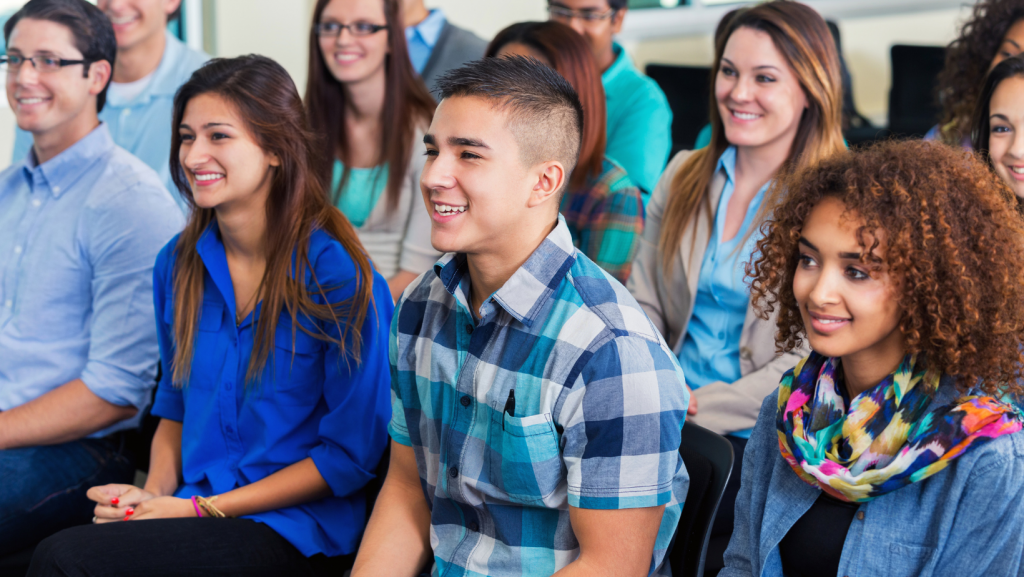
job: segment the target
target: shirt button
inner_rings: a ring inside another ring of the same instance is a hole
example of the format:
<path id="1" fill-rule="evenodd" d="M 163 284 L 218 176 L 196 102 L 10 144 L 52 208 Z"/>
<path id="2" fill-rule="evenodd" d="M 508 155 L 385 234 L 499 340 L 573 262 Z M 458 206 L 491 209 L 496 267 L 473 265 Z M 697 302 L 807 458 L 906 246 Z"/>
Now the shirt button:
<path id="1" fill-rule="evenodd" d="M 61 191 L 61 187 L 59 186 L 53 186 L 52 188 L 53 192 L 58 193 Z"/>
<path id="2" fill-rule="evenodd" d="M 475 522 L 470 522 L 469 527 L 470 531 L 475 532 L 479 532 L 479 525 Z"/>
<path id="3" fill-rule="evenodd" d="M 458 476 L 459 472 L 457 467 L 454 466 L 449 469 L 449 473 L 450 477 L 454 478 Z"/>
<path id="4" fill-rule="evenodd" d="M 34 199 L 31 204 L 32 204 L 33 207 L 39 207 L 41 204 L 41 200 L 37 199 Z"/>
<path id="5" fill-rule="evenodd" d="M 469 324 L 467 324 L 465 328 L 466 328 L 466 332 L 469 334 L 472 334 L 474 329 L 473 325 Z"/>
<path id="6" fill-rule="evenodd" d="M 469 407 L 471 403 L 471 398 L 468 396 L 464 396 L 460 399 L 460 403 L 461 403 L 463 407 Z"/>
<path id="7" fill-rule="evenodd" d="M 231 425 L 227 425 L 225 428 L 226 433 L 231 434 L 235 433 L 234 432 L 234 430 L 232 426 Z"/>
<path id="8" fill-rule="evenodd" d="M 740 347 L 740 355 L 741 359 L 746 360 L 750 360 L 752 357 L 752 350 L 747 347 Z"/>
<path id="9" fill-rule="evenodd" d="M 22 253 L 23 248 L 19 245 L 14 247 L 14 251 L 17 255 L 18 254 Z"/>
<path id="10" fill-rule="evenodd" d="M 856 515 L 857 520 L 863 521 L 865 517 L 865 513 L 863 511 L 859 511 Z"/>
<path id="11" fill-rule="evenodd" d="M 231 391 L 233 387 L 233 384 L 230 382 L 226 382 L 225 385 L 225 390 L 227 391 Z"/>
<path id="12" fill-rule="evenodd" d="M 13 304 L 13 301 L 9 299 L 5 301 L 5 307 L 8 308 L 12 308 Z"/>

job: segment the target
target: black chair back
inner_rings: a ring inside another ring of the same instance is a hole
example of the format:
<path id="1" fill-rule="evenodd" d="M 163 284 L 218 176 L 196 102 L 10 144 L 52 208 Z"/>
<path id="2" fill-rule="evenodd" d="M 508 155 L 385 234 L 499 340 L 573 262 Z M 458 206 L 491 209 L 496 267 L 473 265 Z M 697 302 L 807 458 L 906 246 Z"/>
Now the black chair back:
<path id="1" fill-rule="evenodd" d="M 723 437 L 693 423 L 685 423 L 681 433 L 680 454 L 690 476 L 690 484 L 669 556 L 673 574 L 677 577 L 702 577 L 704 573 L 705 557 L 714 520 L 733 467 L 734 455 L 731 443 Z"/>
<path id="2" fill-rule="evenodd" d="M 921 137 L 938 122 L 940 111 L 936 95 L 938 76 L 945 64 L 945 48 L 937 46 L 893 45 L 891 50 L 892 86 L 889 98 L 889 130 L 894 137 Z"/>
<path id="3" fill-rule="evenodd" d="M 672 140 L 671 157 L 681 150 L 692 149 L 701 130 L 709 121 L 708 107 L 710 100 L 711 81 L 710 77 L 711 71 L 710 67 L 698 67 L 652 64 L 646 66 L 646 74 L 656 81 L 665 94 L 673 114 L 671 134 Z"/>

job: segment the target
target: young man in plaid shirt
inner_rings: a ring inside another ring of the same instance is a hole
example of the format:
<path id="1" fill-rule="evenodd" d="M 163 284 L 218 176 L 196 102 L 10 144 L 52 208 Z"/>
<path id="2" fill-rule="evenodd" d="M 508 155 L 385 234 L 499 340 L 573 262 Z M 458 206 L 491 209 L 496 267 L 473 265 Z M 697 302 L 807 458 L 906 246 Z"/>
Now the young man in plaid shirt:
<path id="1" fill-rule="evenodd" d="M 667 555 L 689 484 L 677 450 L 689 398 L 678 361 L 627 290 L 573 247 L 570 233 L 558 213 L 559 197 L 577 160 L 583 111 L 571 86 L 554 71 L 527 58 L 489 58 L 450 72 L 438 82 L 441 101 L 425 140 L 428 157 L 420 187 L 433 219 L 432 244 L 447 255 L 406 290 L 393 320 L 391 344 L 393 415 L 389 429 L 393 438 L 390 469 L 361 546 L 353 576 L 413 576 L 429 570 L 436 576 L 535 576 L 669 575 Z"/>

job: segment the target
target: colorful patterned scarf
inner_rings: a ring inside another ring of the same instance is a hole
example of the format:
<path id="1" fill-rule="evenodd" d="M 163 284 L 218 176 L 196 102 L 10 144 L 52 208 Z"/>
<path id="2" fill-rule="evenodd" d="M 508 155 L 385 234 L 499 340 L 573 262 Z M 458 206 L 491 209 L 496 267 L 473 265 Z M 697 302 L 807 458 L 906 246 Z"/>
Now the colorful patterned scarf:
<path id="1" fill-rule="evenodd" d="M 928 410 L 939 384 L 939 376 L 927 370 L 914 354 L 905 357 L 895 372 L 875 387 L 862 393 L 848 403 L 844 387 L 835 380 L 840 360 L 813 353 L 784 375 L 779 386 L 777 424 L 781 454 L 800 478 L 839 499 L 851 502 L 865 502 L 938 473 L 956 458 L 994 438 L 1021 430 L 1024 416 L 1012 406 L 987 396 L 963 396 L 951 404 Z"/>

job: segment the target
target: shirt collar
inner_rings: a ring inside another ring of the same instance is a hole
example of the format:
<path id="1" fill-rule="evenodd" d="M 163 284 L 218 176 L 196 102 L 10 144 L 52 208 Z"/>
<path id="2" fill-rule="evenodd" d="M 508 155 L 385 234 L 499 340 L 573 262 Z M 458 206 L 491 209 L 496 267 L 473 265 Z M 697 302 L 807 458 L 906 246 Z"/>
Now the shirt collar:
<path id="1" fill-rule="evenodd" d="M 723 169 L 729 182 L 735 182 L 736 147 L 731 145 L 730 145 L 721 155 L 716 166 L 716 172 Z"/>
<path id="2" fill-rule="evenodd" d="M 612 45 L 613 52 L 616 56 L 611 66 L 602 73 L 602 83 L 605 85 L 614 81 L 616 77 L 633 68 L 633 65 L 622 46 L 615 42 Z"/>
<path id="3" fill-rule="evenodd" d="M 114 148 L 114 143 L 105 123 L 101 123 L 94 130 L 64 151 L 41 165 L 37 163 L 34 148 L 30 148 L 23 166 L 26 178 L 32 181 L 34 173 L 40 172 L 44 178 L 46 186 L 54 197 L 58 198 L 80 179 L 83 172 Z"/>
<path id="4" fill-rule="evenodd" d="M 563 216 L 559 214 L 556 226 L 527 260 L 491 298 L 513 317 L 527 326 L 531 326 L 543 309 L 548 297 L 560 284 L 576 260 L 576 252 L 571 235 Z M 463 290 L 463 278 L 467 276 L 466 255 L 459 253 L 447 253 L 435 264 L 434 270 L 448 292 L 457 297 L 456 290 Z M 470 303 L 469 294 L 464 294 L 465 301 Z"/>
<path id="5" fill-rule="evenodd" d="M 174 96 L 181 84 L 179 77 L 178 70 L 181 60 L 184 58 L 187 46 L 169 32 L 165 32 L 166 38 L 164 53 L 149 85 L 135 101 L 140 101 L 156 96 Z"/>
<path id="6" fill-rule="evenodd" d="M 196 249 L 206 269 L 223 298 L 231 314 L 232 318 L 236 318 L 234 291 L 233 285 L 227 264 L 225 248 L 219 234 L 219 227 L 215 219 L 209 223 L 197 242 Z"/>
<path id="7" fill-rule="evenodd" d="M 429 15 L 417 25 L 408 27 L 406 29 L 407 38 L 412 35 L 416 35 L 426 46 L 432 49 L 436 44 L 440 36 L 446 22 L 446 18 L 441 10 L 435 9 L 430 11 Z"/>

